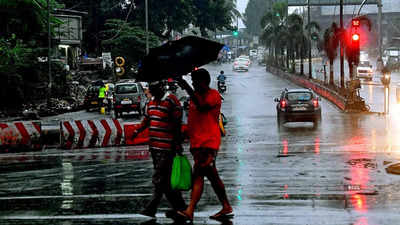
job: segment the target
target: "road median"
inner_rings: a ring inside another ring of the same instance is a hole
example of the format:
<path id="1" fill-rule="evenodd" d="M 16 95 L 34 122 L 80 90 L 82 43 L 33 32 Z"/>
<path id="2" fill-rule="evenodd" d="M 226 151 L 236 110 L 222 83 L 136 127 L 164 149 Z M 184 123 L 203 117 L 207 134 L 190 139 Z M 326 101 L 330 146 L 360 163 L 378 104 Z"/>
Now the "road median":
<path id="1" fill-rule="evenodd" d="M 346 98 L 342 96 L 337 92 L 315 81 L 308 79 L 304 76 L 289 73 L 277 68 L 270 66 L 267 65 L 266 70 L 268 72 L 269 72 L 274 75 L 281 77 L 290 81 L 296 84 L 305 88 L 309 88 L 322 97 L 323 97 L 331 102 L 344 112 L 346 109 Z"/>

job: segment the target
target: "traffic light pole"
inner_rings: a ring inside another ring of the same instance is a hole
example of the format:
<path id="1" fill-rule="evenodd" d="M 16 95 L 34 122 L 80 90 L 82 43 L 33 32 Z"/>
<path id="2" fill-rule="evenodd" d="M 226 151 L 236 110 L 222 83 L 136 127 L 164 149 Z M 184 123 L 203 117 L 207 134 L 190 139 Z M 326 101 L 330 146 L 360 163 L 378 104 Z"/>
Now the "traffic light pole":
<path id="1" fill-rule="evenodd" d="M 308 54 L 309 62 L 309 79 L 312 79 L 312 62 L 311 47 L 312 49 L 311 43 L 313 42 L 311 42 L 310 21 L 311 23 L 310 19 L 311 15 L 310 17 L 310 2 L 309 2 L 310 0 L 307 1 L 308 7 L 308 28 L 309 44 Z"/>
<path id="2" fill-rule="evenodd" d="M 383 66 L 382 53 L 382 1 L 380 0 L 376 1 L 378 2 L 378 51 L 379 53 L 377 63 L 378 64 L 377 66 L 378 70 L 382 70 Z"/>

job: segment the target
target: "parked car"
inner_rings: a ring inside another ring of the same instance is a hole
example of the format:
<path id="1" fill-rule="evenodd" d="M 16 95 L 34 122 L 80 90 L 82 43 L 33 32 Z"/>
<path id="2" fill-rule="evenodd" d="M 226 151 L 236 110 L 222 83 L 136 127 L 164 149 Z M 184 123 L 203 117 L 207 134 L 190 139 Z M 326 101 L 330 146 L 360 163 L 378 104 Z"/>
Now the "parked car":
<path id="1" fill-rule="evenodd" d="M 281 94 L 280 98 L 275 98 L 274 101 L 277 102 L 276 108 L 277 112 L 277 121 L 279 126 L 287 122 L 314 122 L 314 125 L 317 125 L 319 120 L 321 119 L 321 113 L 320 98 L 315 95 L 310 89 L 285 89 Z"/>
<path id="2" fill-rule="evenodd" d="M 357 72 L 356 77 L 358 78 L 362 78 L 371 81 L 373 77 L 373 74 L 372 65 L 369 64 L 369 61 L 361 61 L 357 68 Z"/>
<path id="3" fill-rule="evenodd" d="M 145 106 L 146 100 L 146 96 L 142 85 L 138 82 L 124 82 L 122 83 L 117 83 L 114 88 L 114 109 L 115 117 L 117 118 L 122 116 L 123 112 L 130 112 L 134 111 L 138 113 L 139 116 L 141 116 L 143 112 Z"/>
<path id="4" fill-rule="evenodd" d="M 239 58 L 241 57 L 237 58 L 236 58 L 234 62 L 232 67 L 233 71 L 248 71 L 249 69 L 250 64 L 250 60 L 245 58 Z"/>
<path id="5" fill-rule="evenodd" d="M 89 86 L 86 92 L 86 94 L 84 100 L 84 104 L 83 104 L 86 111 L 97 110 L 100 106 L 100 102 L 98 97 L 99 93 L 100 85 L 93 84 Z"/>

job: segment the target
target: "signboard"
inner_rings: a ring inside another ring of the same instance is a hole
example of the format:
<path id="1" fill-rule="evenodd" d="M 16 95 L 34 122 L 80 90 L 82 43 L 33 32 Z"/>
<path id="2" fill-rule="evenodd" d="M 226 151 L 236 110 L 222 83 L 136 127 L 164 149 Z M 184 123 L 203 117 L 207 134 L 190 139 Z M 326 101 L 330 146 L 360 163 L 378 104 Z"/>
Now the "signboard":
<path id="1" fill-rule="evenodd" d="M 340 5 L 340 0 L 287 0 L 288 2 L 288 6 L 307 6 L 309 1 L 310 6 L 327 6 Z M 364 0 L 343 0 L 343 5 L 361 5 Z M 378 0 L 369 0 L 364 4 L 375 4 L 375 6 L 378 2 Z"/>
<path id="2" fill-rule="evenodd" d="M 110 52 L 103 52 L 102 55 L 103 65 L 103 69 L 105 69 L 107 65 L 110 67 L 112 67 L 112 62 L 113 64 L 111 54 Z"/>
<path id="3" fill-rule="evenodd" d="M 61 44 L 79 44 L 82 39 L 82 23 L 81 18 L 80 16 L 66 15 L 56 15 L 56 18 L 60 20 L 62 23 L 57 25 L 55 28 L 55 33 L 56 35 L 52 38 L 59 40 Z"/>

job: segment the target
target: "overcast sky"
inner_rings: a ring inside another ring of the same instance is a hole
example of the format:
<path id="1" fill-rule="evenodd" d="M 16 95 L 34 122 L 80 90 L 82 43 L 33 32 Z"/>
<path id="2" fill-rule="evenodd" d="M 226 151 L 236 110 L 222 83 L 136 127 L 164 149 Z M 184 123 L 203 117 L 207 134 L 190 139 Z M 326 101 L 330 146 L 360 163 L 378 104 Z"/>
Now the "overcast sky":
<path id="1" fill-rule="evenodd" d="M 237 0 L 237 7 L 239 11 L 239 12 L 244 13 L 248 2 L 248 0 Z M 245 27 L 243 23 L 240 20 L 239 22 L 239 26 L 240 28 L 244 28 Z"/>

